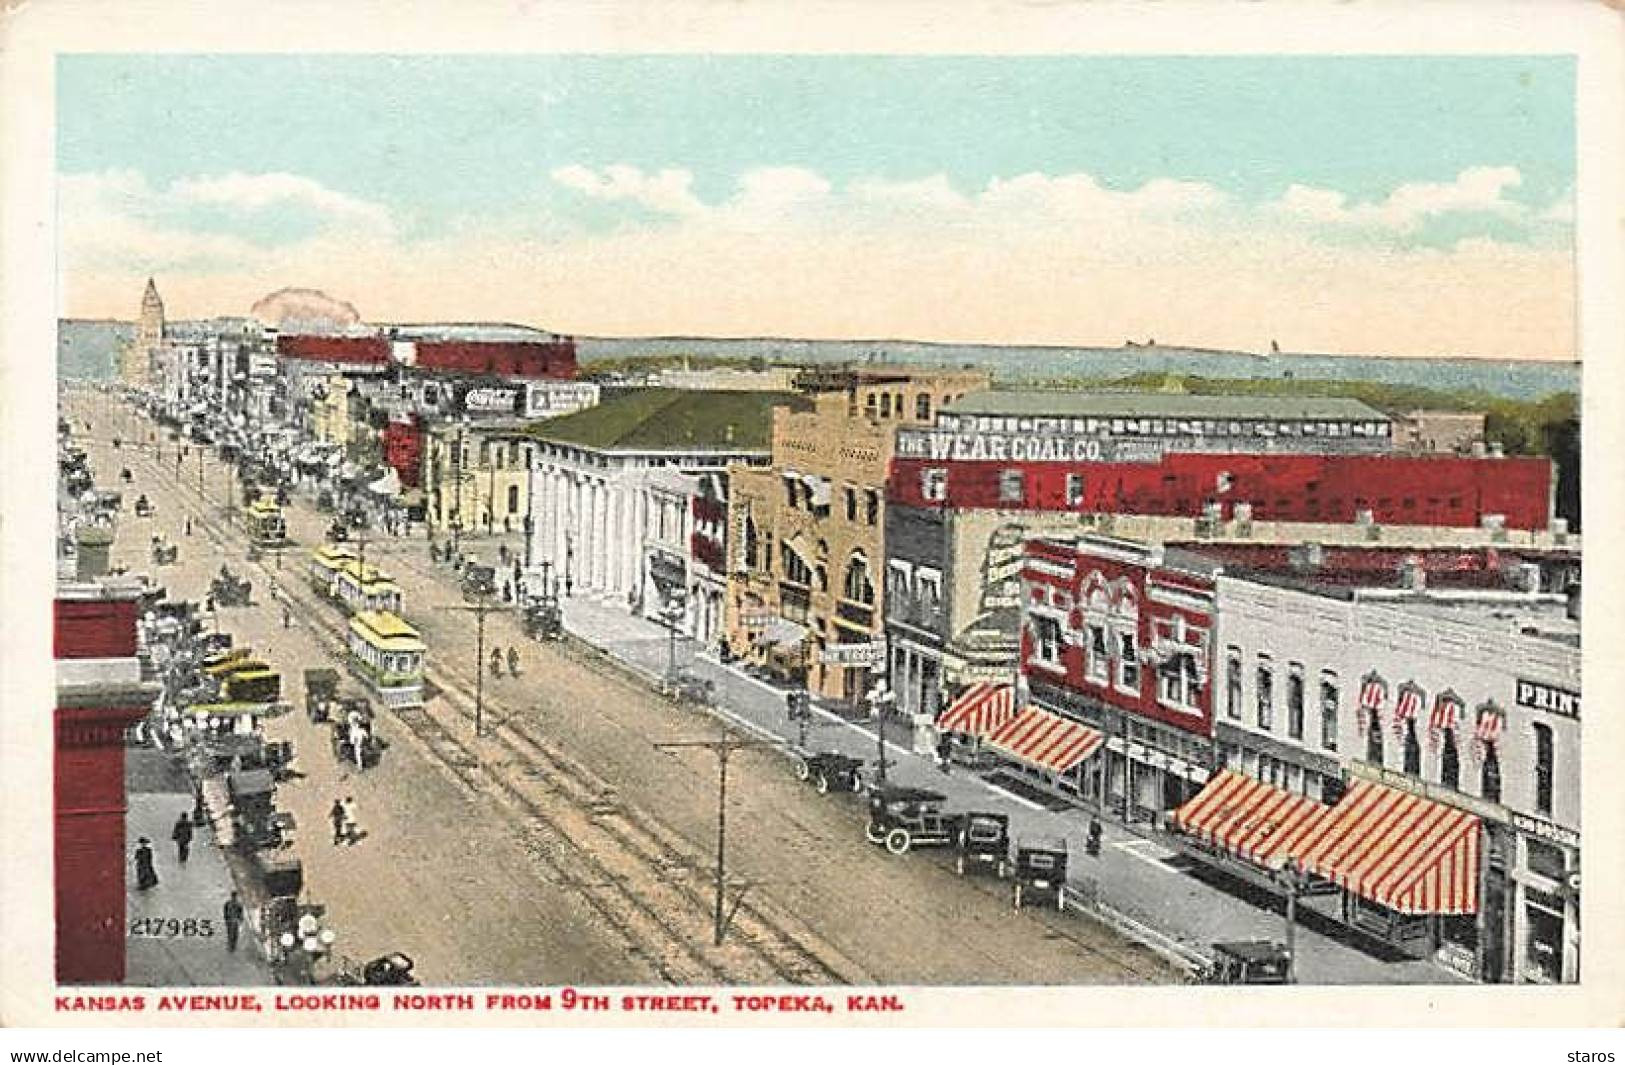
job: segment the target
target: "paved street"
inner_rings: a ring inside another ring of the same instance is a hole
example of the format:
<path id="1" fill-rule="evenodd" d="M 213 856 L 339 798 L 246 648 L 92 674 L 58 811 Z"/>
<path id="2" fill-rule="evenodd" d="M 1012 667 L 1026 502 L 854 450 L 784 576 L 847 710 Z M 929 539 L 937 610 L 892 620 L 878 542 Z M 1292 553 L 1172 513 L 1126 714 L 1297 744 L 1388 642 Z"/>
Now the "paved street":
<path id="1" fill-rule="evenodd" d="M 367 549 L 407 590 L 406 616 L 424 632 L 434 678 L 451 687 L 425 710 L 461 752 L 480 763 L 475 785 L 418 732 L 386 717 L 380 732 L 390 744 L 381 767 L 359 775 L 334 763 L 324 732 L 297 712 L 269 724 L 270 735 L 294 739 L 302 778 L 279 787 L 278 803 L 295 813 L 310 896 L 326 903 L 343 952 L 357 958 L 404 949 L 431 983 L 640 983 L 693 969 L 722 980 L 782 971 L 791 953 L 845 979 L 890 983 L 1079 983 L 1170 980 L 1175 973 L 1153 953 L 1092 922 L 1048 912 L 1012 912 L 1006 886 L 959 878 L 936 856 L 888 857 L 862 841 L 861 805 L 849 799 L 821 799 L 793 779 L 778 751 L 739 751 L 729 766 L 729 891 L 747 890 L 730 943 L 719 952 L 708 946 L 709 866 L 716 826 L 716 760 L 708 751 L 659 751 L 655 742 L 715 736 L 715 722 L 659 698 L 643 683 L 576 644 L 542 645 L 523 640 L 512 616 L 492 616 L 487 643 L 520 646 L 524 675 L 487 681 L 485 714 L 502 725 L 499 735 L 475 739 L 467 720 L 475 667 L 474 626 L 467 612 L 439 609 L 461 603 L 448 570 L 431 565 L 424 540 L 377 543 Z M 181 546 L 181 564 L 158 573 L 173 598 L 198 597 L 222 560 L 254 579 L 256 607 L 221 610 L 221 626 L 265 654 L 284 674 L 284 697 L 302 706 L 299 675 L 331 653 L 329 607 L 297 609 L 287 630 L 268 590 L 278 573 L 273 555 L 250 566 L 236 531 L 196 524 L 192 538 L 182 534 L 184 512 L 197 510 L 198 448 L 176 479 L 171 443 L 164 469 L 93 446 L 92 457 L 103 480 L 125 462 L 137 472 L 137 484 L 159 507 L 152 524 Z M 640 917 L 680 944 L 642 945 L 604 908 L 603 877 L 623 895 L 659 899 L 668 913 Z M 367 837 L 354 847 L 333 847 L 326 833 L 325 808 L 340 794 L 355 795 Z M 147 569 L 148 525 L 125 512 L 117 556 L 135 571 Z M 320 541 L 328 520 L 299 498 L 290 512 L 290 536 L 305 547 Z M 211 524 L 230 479 L 211 458 L 201 468 Z M 303 550 L 283 558 L 280 583 L 301 604 Z M 559 875 L 559 853 L 592 859 L 592 883 Z M 555 835 L 539 835 L 539 815 L 516 819 L 513 803 L 546 815 Z M 558 825 L 593 853 L 571 850 Z"/>

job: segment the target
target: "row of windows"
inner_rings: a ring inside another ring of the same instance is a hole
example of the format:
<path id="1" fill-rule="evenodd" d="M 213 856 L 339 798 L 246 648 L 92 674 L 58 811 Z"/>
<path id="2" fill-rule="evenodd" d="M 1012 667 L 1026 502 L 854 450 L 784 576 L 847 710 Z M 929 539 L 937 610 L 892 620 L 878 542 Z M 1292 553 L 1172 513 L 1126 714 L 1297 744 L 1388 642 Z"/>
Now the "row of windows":
<path id="1" fill-rule="evenodd" d="M 1019 434 L 1038 433 L 1055 434 L 1176 437 L 1202 436 L 1257 437 L 1292 436 L 1342 438 L 1362 437 L 1381 438 L 1390 436 L 1390 423 L 1377 421 L 1292 420 L 1288 421 L 1140 418 L 1079 418 L 1075 419 L 981 416 L 949 417 L 943 418 L 939 427 L 950 432 Z"/>
<path id="2" fill-rule="evenodd" d="M 1142 681 L 1142 667 L 1136 633 L 1132 630 L 1109 631 L 1104 625 L 1087 625 L 1085 633 L 1084 673 L 1086 682 L 1102 687 L 1115 687 L 1123 693 L 1140 696 Z M 1203 690 L 1201 674 L 1194 653 L 1180 652 L 1169 655 L 1156 666 L 1157 697 L 1160 703 L 1176 709 L 1191 711 L 1200 708 Z M 1040 664 L 1059 668 L 1062 633 L 1060 621 L 1046 615 L 1033 615 L 1034 654 Z"/>

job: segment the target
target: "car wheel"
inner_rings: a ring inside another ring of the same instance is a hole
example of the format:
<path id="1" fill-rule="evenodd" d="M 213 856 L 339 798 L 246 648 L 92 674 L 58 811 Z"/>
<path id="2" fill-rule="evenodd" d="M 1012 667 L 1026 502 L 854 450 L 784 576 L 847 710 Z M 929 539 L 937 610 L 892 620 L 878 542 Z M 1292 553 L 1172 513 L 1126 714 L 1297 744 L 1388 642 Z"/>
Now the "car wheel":
<path id="1" fill-rule="evenodd" d="M 875 844 L 879 844 L 883 842 L 885 838 L 884 832 L 882 828 L 871 821 L 866 827 L 865 836 L 868 842 Z"/>
<path id="2" fill-rule="evenodd" d="M 829 784 L 827 775 L 820 773 L 815 777 L 813 782 L 815 790 L 818 794 L 823 795 L 827 794 L 829 790 Z"/>
<path id="3" fill-rule="evenodd" d="M 910 848 L 912 840 L 909 833 L 906 829 L 898 828 L 891 831 L 885 839 L 885 846 L 890 853 L 900 856 L 906 854 Z"/>
<path id="4" fill-rule="evenodd" d="M 795 775 L 798 780 L 803 782 L 807 781 L 810 775 L 810 768 L 805 759 L 799 758 L 795 758 L 793 765 L 793 770 Z"/>

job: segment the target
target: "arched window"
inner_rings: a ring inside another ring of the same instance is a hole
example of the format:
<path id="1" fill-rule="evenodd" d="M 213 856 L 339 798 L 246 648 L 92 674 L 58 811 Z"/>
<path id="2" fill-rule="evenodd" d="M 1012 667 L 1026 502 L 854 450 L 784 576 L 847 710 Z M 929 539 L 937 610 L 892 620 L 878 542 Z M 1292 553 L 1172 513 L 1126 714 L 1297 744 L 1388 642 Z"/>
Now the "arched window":
<path id="1" fill-rule="evenodd" d="M 754 521 L 747 513 L 744 526 L 744 555 L 745 567 L 753 569 L 757 567 L 759 546 L 757 529 Z"/>
<path id="2" fill-rule="evenodd" d="M 874 601 L 874 590 L 868 571 L 867 560 L 861 552 L 854 552 L 848 564 L 843 583 L 843 594 L 848 600 L 871 605 Z"/>
<path id="3" fill-rule="evenodd" d="M 1414 719 L 1407 719 L 1403 750 L 1403 764 L 1404 772 L 1410 775 L 1419 776 L 1421 772 L 1421 750 Z"/>
<path id="4" fill-rule="evenodd" d="M 1460 788 L 1460 767 L 1456 731 L 1453 726 L 1443 729 L 1441 741 L 1440 782 L 1444 786 L 1452 788 Z"/>
<path id="5" fill-rule="evenodd" d="M 1483 762 L 1481 772 L 1481 795 L 1486 801 L 1499 802 L 1501 795 L 1501 771 L 1496 743 L 1485 743 Z"/>
<path id="6" fill-rule="evenodd" d="M 1382 727 L 1380 713 L 1377 709 L 1362 710 L 1362 715 L 1366 720 L 1367 746 L 1366 761 L 1380 768 L 1383 764 L 1383 746 Z"/>

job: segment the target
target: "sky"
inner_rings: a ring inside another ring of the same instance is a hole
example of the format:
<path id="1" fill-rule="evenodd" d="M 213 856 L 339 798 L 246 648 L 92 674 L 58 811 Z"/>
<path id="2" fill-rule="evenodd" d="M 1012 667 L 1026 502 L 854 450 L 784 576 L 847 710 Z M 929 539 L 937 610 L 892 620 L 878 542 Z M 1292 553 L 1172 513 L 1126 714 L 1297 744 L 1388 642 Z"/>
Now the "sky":
<path id="1" fill-rule="evenodd" d="M 146 277 L 155 277 L 173 318 L 245 312 L 258 297 L 284 286 L 316 287 L 353 303 L 368 320 L 506 320 L 578 335 L 788 336 L 1116 346 L 1129 339 L 1216 347 L 1380 354 L 1574 358 L 1574 63 L 1569 57 L 319 56 L 75 55 L 58 59 L 59 309 L 64 316 L 134 318 Z"/>

